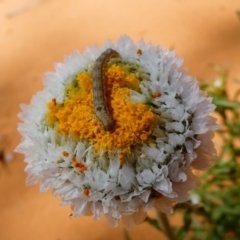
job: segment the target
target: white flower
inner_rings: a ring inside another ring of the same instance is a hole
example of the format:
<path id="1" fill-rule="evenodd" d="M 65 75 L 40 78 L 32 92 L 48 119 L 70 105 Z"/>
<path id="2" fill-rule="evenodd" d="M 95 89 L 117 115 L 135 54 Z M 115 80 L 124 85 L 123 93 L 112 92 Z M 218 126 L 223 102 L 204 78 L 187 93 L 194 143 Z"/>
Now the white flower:
<path id="1" fill-rule="evenodd" d="M 192 204 L 196 205 L 199 204 L 200 200 L 200 196 L 199 195 L 195 193 L 191 193 L 190 195 L 190 199 L 192 203 Z"/>
<path id="2" fill-rule="evenodd" d="M 127 227 L 140 223 L 145 219 L 147 211 L 153 207 L 165 213 L 172 213 L 172 203 L 188 200 L 188 191 L 200 185 L 198 178 L 193 175 L 192 169 L 204 169 L 216 160 L 216 152 L 212 142 L 213 132 L 217 127 L 215 119 L 208 115 L 215 107 L 205 93 L 200 91 L 196 80 L 189 76 L 181 69 L 182 59 L 176 58 L 174 51 L 170 52 L 159 46 L 154 46 L 141 40 L 136 45 L 127 36 L 120 38 L 115 45 L 109 41 L 100 48 L 95 47 L 87 49 L 82 55 L 77 52 L 66 58 L 64 64 L 55 64 L 56 72 L 47 74 L 44 81 L 45 89 L 34 96 L 30 105 L 21 105 L 22 111 L 19 115 L 23 122 L 17 127 L 24 138 L 15 151 L 25 154 L 26 168 L 28 175 L 27 184 L 33 184 L 39 181 L 41 191 L 45 191 L 52 187 L 55 196 L 62 196 L 62 205 L 71 205 L 74 216 L 92 215 L 98 220 L 103 213 L 114 228 L 121 219 Z M 114 121 L 114 129 L 106 132 L 94 112 L 92 86 L 92 74 L 95 61 L 109 47 L 120 53 L 121 59 L 112 59 L 104 69 L 105 79 L 103 83 L 110 114 Z"/>
<path id="3" fill-rule="evenodd" d="M 214 80 L 216 81 L 213 82 L 214 87 L 217 88 L 221 88 L 223 86 L 223 82 L 222 79 L 218 78 Z"/>

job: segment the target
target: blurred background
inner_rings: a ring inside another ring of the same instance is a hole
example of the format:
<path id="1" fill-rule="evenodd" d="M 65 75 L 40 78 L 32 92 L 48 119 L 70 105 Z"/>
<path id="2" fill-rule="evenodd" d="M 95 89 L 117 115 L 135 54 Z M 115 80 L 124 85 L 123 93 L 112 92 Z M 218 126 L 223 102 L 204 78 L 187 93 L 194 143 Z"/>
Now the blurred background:
<path id="1" fill-rule="evenodd" d="M 23 156 L 13 152 L 15 147 L 20 141 L 20 136 L 16 130 L 18 121 L 17 115 L 20 111 L 20 103 L 29 103 L 32 95 L 43 88 L 42 79 L 46 71 L 54 71 L 53 63 L 63 61 L 65 55 L 71 54 L 75 50 L 82 52 L 86 47 L 90 47 L 94 44 L 100 45 L 108 39 L 116 41 L 120 35 L 127 34 L 136 42 L 143 37 L 146 42 L 150 41 L 155 45 L 161 45 L 166 48 L 175 49 L 177 56 L 185 58 L 184 67 L 188 69 L 190 75 L 198 78 L 213 79 L 216 75 L 212 67 L 213 64 L 228 64 L 230 71 L 229 79 L 240 79 L 240 20 L 237 13 L 240 9 L 240 0 L 147 0 L 90 0 L 86 1 L 76 0 L 0 0 L 0 145 L 0 189 L 0 240 L 42 239 L 51 240 L 104 240 L 109 239 L 124 240 L 123 229 L 121 225 L 116 229 L 112 229 L 103 217 L 100 221 L 96 222 L 90 217 L 84 217 L 76 219 L 69 219 L 70 207 L 59 207 L 60 199 L 52 197 L 50 191 L 40 195 L 38 185 L 26 187 Z M 130 230 L 132 239 L 166 239 L 157 230 L 145 223 Z M 229 81 L 227 86 L 230 93 L 236 88 L 234 81 Z M 179 218 L 175 216 L 172 221 L 178 224 Z M 149 214 L 154 216 L 154 211 Z"/>

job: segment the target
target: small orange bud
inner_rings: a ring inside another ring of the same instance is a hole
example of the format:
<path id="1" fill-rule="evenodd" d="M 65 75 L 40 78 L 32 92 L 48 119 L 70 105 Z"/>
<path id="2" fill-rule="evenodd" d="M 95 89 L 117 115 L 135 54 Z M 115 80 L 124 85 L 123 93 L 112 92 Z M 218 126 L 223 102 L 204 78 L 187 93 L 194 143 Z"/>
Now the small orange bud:
<path id="1" fill-rule="evenodd" d="M 161 93 L 160 92 L 156 92 L 151 95 L 153 96 L 151 97 L 156 98 L 161 96 Z"/>
<path id="2" fill-rule="evenodd" d="M 78 166 L 80 172 L 82 173 L 87 170 L 87 166 L 86 168 L 85 164 L 81 163 L 79 163 Z"/>
<path id="3" fill-rule="evenodd" d="M 138 49 L 137 52 L 138 55 L 142 55 L 142 50 L 140 49 Z"/>
<path id="4" fill-rule="evenodd" d="M 87 196 L 89 196 L 89 192 L 90 193 L 89 189 L 84 189 L 84 194 Z"/>
<path id="5" fill-rule="evenodd" d="M 54 99 L 53 97 L 52 102 L 53 106 L 56 106 L 57 104 L 55 97 Z"/>
<path id="6" fill-rule="evenodd" d="M 118 157 L 119 160 L 121 165 L 125 164 L 126 163 L 126 159 L 125 159 L 124 155 L 120 154 Z"/>
<path id="7" fill-rule="evenodd" d="M 141 136 L 140 137 L 142 141 L 148 140 L 147 139 L 147 135 L 145 134 L 141 134 Z"/>
<path id="8" fill-rule="evenodd" d="M 63 151 L 62 154 L 63 156 L 68 157 L 69 155 L 70 154 L 66 151 Z"/>

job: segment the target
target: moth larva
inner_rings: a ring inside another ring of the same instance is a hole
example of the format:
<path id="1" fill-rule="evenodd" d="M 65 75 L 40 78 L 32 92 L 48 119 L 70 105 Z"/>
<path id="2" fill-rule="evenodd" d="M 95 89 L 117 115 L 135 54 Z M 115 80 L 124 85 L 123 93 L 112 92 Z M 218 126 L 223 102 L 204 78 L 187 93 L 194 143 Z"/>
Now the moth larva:
<path id="1" fill-rule="evenodd" d="M 104 91 L 104 83 L 103 85 L 104 77 L 104 73 L 107 67 L 107 65 L 111 58 L 121 58 L 120 54 L 114 50 L 109 48 L 105 51 L 97 58 L 93 68 L 93 96 L 94 110 L 95 114 L 101 123 L 105 131 L 110 131 L 114 126 L 114 122 L 109 113 L 106 102 L 106 97 Z"/>

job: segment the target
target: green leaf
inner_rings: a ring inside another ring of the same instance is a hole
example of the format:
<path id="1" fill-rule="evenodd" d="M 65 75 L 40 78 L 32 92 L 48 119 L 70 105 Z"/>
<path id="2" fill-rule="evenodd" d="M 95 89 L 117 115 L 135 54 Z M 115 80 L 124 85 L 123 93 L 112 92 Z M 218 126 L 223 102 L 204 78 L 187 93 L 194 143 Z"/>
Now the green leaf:
<path id="1" fill-rule="evenodd" d="M 192 221 L 191 212 L 192 214 L 191 210 L 186 210 L 186 211 L 183 218 L 184 222 L 184 226 L 182 226 L 186 229 L 184 230 L 189 230 L 190 228 L 190 226 Z"/>
<path id="2" fill-rule="evenodd" d="M 234 101 L 232 101 L 227 99 L 215 97 L 213 98 L 213 102 L 217 107 L 221 107 L 231 109 L 239 108 L 240 110 L 240 102 Z"/>
<path id="3" fill-rule="evenodd" d="M 175 235 L 177 238 L 177 240 L 185 240 L 186 238 L 187 231 L 183 228 L 179 228 L 175 231 Z"/>
<path id="4" fill-rule="evenodd" d="M 215 221 L 219 220 L 222 216 L 223 215 L 221 209 L 222 208 L 216 208 L 218 209 L 213 209 L 212 214 L 212 219 Z"/>
<path id="5" fill-rule="evenodd" d="M 124 236 L 125 240 L 131 240 L 131 238 L 127 230 L 125 228 L 124 231 Z"/>
<path id="6" fill-rule="evenodd" d="M 151 219 L 148 215 L 145 220 L 147 222 L 154 227 L 159 230 L 162 231 L 162 230 L 157 219 L 152 218 Z"/>

